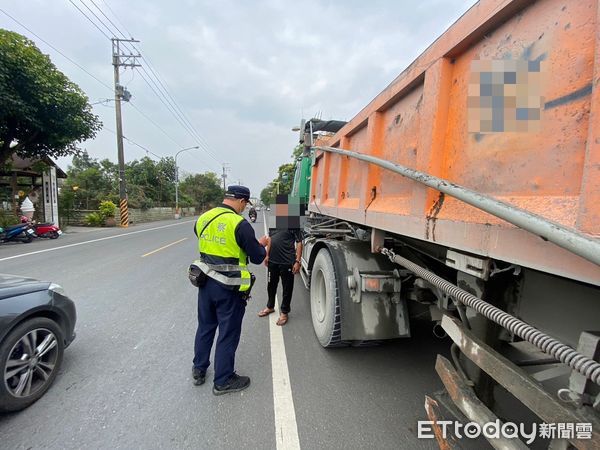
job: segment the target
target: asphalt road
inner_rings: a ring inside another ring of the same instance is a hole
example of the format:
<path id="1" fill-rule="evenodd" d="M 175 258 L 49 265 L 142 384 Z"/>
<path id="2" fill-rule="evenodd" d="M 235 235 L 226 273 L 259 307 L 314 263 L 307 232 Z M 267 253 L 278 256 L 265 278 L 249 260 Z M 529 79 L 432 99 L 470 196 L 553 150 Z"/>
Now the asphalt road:
<path id="1" fill-rule="evenodd" d="M 312 331 L 308 293 L 297 276 L 289 323 L 282 329 L 269 323 L 276 320 L 276 314 L 260 319 L 256 314 L 266 303 L 265 266 L 252 267 L 258 278 L 247 308 L 241 342 L 237 354 L 236 371 L 252 378 L 252 385 L 245 392 L 216 397 L 211 393 L 211 368 L 205 385 L 196 388 L 191 382 L 191 364 L 196 323 L 196 292 L 187 279 L 187 267 L 197 254 L 192 218 L 132 226 L 128 229 L 104 229 L 66 234 L 55 240 L 0 245 L 0 271 L 54 281 L 76 302 L 78 311 L 77 338 L 67 350 L 58 379 L 42 399 L 22 412 L 0 416 L 0 447 L 8 449 L 72 448 L 151 449 L 157 448 L 282 449 L 281 434 L 296 430 L 301 449 L 397 449 L 438 448 L 432 440 L 417 440 L 417 420 L 425 420 L 424 395 L 442 387 L 433 368 L 437 352 L 446 352 L 449 343 L 433 338 L 430 328 L 413 329 L 413 338 L 388 342 L 378 347 L 329 349 L 321 348 Z M 282 333 L 289 380 L 285 382 L 292 414 L 281 413 L 279 388 L 284 377 L 278 364 L 271 364 L 272 329 Z M 261 236 L 264 228 L 262 214 L 254 227 Z"/>

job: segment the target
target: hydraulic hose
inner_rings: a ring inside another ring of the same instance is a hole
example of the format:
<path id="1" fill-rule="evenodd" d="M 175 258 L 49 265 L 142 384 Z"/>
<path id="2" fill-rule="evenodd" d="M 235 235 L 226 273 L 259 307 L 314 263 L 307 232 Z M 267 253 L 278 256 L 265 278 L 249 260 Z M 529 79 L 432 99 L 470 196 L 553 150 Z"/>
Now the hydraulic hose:
<path id="1" fill-rule="evenodd" d="M 518 336 L 575 370 L 600 386 L 600 363 L 578 352 L 569 346 L 553 338 L 530 325 L 465 291 L 430 271 L 396 254 L 391 250 L 383 248 L 379 250 L 392 261 L 404 267 L 437 287 L 447 294 Z"/>

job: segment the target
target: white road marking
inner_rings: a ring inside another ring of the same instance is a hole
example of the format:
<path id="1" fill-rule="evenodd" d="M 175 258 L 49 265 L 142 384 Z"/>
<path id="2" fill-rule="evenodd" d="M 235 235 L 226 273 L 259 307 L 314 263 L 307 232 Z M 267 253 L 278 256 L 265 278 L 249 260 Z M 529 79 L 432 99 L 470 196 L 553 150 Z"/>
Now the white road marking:
<path id="1" fill-rule="evenodd" d="M 140 257 L 145 257 L 155 253 L 159 251 L 167 248 L 171 246 L 186 240 L 188 238 L 184 238 L 177 241 L 171 243 L 152 251 L 145 254 Z"/>
<path id="2" fill-rule="evenodd" d="M 48 252 L 55 251 L 63 249 L 82 245 L 86 245 L 92 243 L 106 240 L 118 238 L 135 234 L 176 226 L 189 223 L 193 221 L 187 221 L 183 222 L 142 230 L 101 238 L 91 240 L 73 244 L 70 244 L 58 247 L 26 253 L 3 258 L 0 259 L 0 262 L 27 256 Z"/>
<path id="3" fill-rule="evenodd" d="M 279 450 L 291 450 L 300 449 L 299 439 L 292 392 L 291 387 L 283 334 L 283 327 L 276 325 L 276 320 L 268 317 L 269 324 L 271 355 L 273 389 L 274 411 L 276 434 L 276 448 Z M 279 314 L 278 300 L 276 296 L 275 312 L 273 317 L 277 318 Z M 265 212 L 263 209 L 263 214 L 265 234 L 268 234 Z"/>

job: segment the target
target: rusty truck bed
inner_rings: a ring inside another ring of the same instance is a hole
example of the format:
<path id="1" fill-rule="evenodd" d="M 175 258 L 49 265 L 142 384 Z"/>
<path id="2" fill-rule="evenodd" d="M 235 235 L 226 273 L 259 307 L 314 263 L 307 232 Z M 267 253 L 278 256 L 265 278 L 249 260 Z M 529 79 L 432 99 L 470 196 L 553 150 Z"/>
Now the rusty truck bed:
<path id="1" fill-rule="evenodd" d="M 539 215 L 593 238 L 600 238 L 600 18 L 600 6 L 598 0 L 482 1 L 472 7 L 365 108 L 325 144 L 375 156 L 445 179 Z M 401 176 L 356 159 L 326 152 L 317 155 L 312 179 L 309 210 L 398 234 L 600 285 L 600 267 L 532 234 L 467 204 Z M 539 120 L 530 120 L 530 131 L 513 131 L 508 119 L 502 131 L 486 129 L 482 122 L 474 124 L 468 110 L 473 81 L 474 61 L 527 60 L 541 72 Z"/>

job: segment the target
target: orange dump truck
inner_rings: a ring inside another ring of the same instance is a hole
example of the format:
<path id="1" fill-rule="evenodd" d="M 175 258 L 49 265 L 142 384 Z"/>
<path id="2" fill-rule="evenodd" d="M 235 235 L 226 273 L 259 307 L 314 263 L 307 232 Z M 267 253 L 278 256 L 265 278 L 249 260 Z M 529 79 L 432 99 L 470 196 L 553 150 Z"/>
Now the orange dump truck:
<path id="1" fill-rule="evenodd" d="M 448 392 L 425 400 L 430 418 L 442 413 L 443 405 L 460 410 L 463 419 L 482 425 L 499 417 L 509 421 L 515 403 L 525 406 L 533 422 L 576 424 L 546 441 L 553 446 L 568 441 L 580 448 L 600 447 L 600 18 L 599 0 L 480 0 L 460 18 L 387 87 L 348 123 L 313 119 L 302 124 L 301 138 L 311 169 L 304 174 L 299 163 L 293 191 L 301 193 L 303 181 L 311 186 L 306 195 L 309 215 L 301 274 L 311 293 L 312 320 L 317 337 L 324 347 L 410 336 L 411 323 L 424 318 L 431 320 L 436 334 L 450 336 L 452 362 L 439 355 L 435 367 Z M 492 445 L 506 449 L 519 443 L 491 439 Z M 500 398 L 508 392 L 511 402 Z"/>

